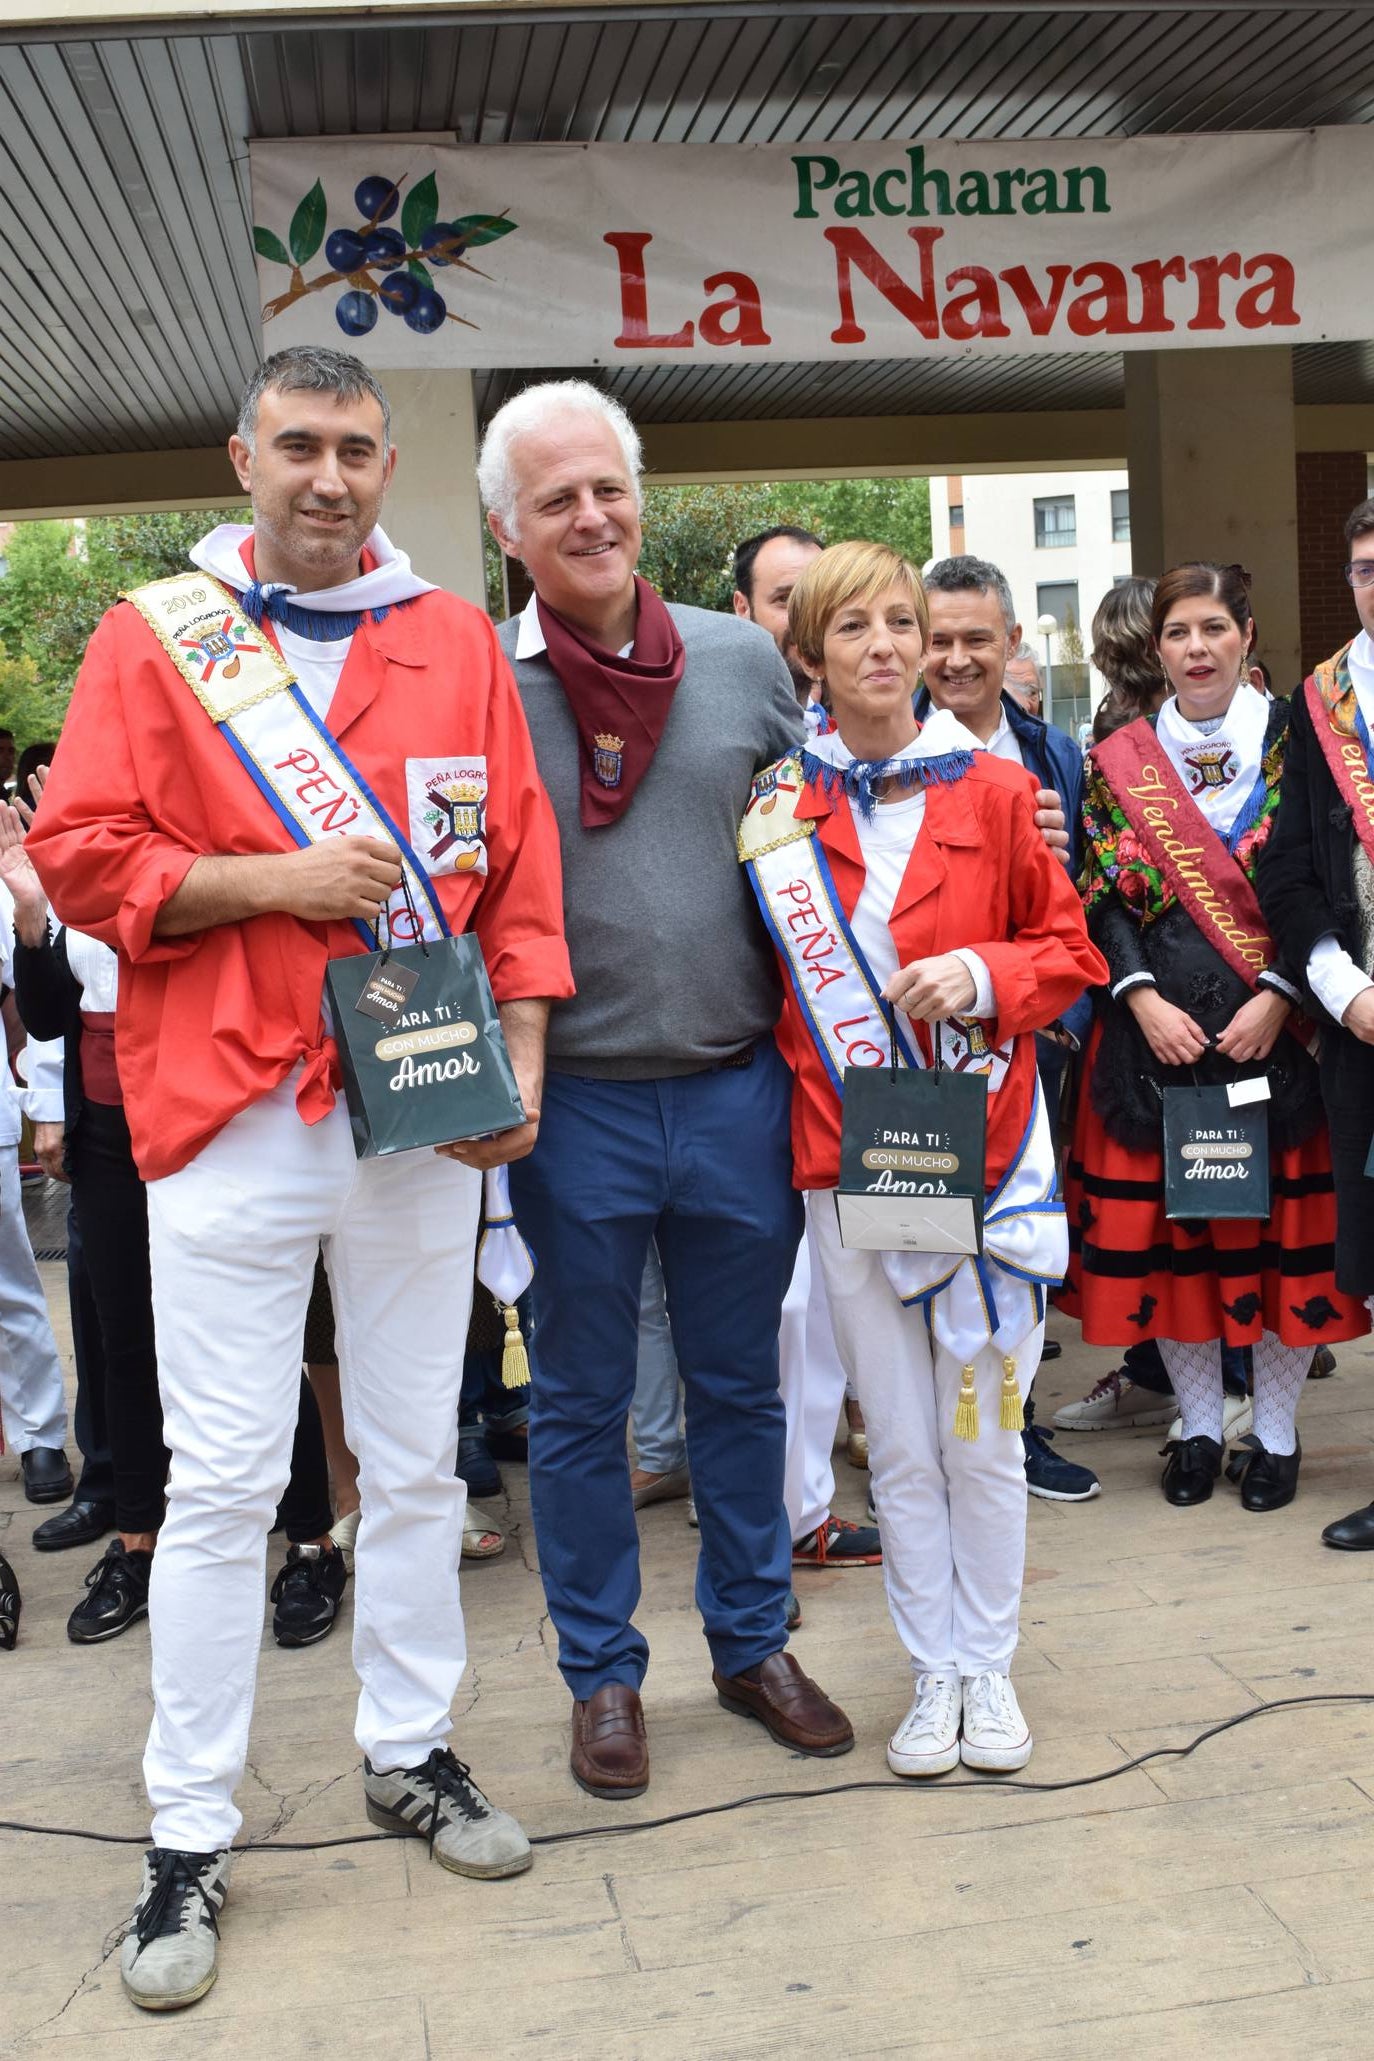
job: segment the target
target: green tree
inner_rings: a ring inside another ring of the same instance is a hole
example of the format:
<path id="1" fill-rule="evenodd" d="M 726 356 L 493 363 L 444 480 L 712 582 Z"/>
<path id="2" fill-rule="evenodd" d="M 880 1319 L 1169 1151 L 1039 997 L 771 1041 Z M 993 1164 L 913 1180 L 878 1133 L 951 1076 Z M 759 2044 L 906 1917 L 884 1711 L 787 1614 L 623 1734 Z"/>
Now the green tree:
<path id="1" fill-rule="evenodd" d="M 83 523 L 44 521 L 17 524 L 8 539 L 6 573 L 0 581 L 0 658 L 30 662 L 34 680 L 0 671 L 0 695 L 6 696 L 0 719 L 15 731 L 19 745 L 54 733 L 65 711 L 87 642 L 105 610 L 127 589 L 186 569 L 189 547 L 217 522 L 246 519 L 242 508 L 96 517 Z"/>

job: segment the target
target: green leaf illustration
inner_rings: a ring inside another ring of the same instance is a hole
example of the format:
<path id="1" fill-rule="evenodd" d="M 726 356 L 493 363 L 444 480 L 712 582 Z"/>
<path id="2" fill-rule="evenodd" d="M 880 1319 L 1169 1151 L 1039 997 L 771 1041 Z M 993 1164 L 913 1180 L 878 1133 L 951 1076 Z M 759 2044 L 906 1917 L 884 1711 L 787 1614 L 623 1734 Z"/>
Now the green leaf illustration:
<path id="1" fill-rule="evenodd" d="M 317 179 L 314 185 L 296 208 L 290 227 L 289 238 L 291 254 L 298 266 L 304 265 L 317 253 L 323 239 L 327 217 L 327 206 L 321 182 Z"/>
<path id="2" fill-rule="evenodd" d="M 288 252 L 278 236 L 273 232 L 261 226 L 255 226 L 253 232 L 255 249 L 258 255 L 266 260 L 289 266 L 291 260 Z"/>
<path id="3" fill-rule="evenodd" d="M 437 182 L 432 172 L 410 189 L 403 203 L 401 221 L 401 229 L 409 248 L 416 248 L 424 232 L 436 221 L 438 212 Z"/>
<path id="4" fill-rule="evenodd" d="M 431 274 L 422 262 L 416 259 L 412 259 L 407 262 L 407 270 L 421 285 L 428 288 L 433 286 L 433 280 Z"/>
<path id="5" fill-rule="evenodd" d="M 515 230 L 519 226 L 507 218 L 484 215 L 469 215 L 455 220 L 453 227 L 462 240 L 464 247 L 472 248 L 491 243 Z"/>

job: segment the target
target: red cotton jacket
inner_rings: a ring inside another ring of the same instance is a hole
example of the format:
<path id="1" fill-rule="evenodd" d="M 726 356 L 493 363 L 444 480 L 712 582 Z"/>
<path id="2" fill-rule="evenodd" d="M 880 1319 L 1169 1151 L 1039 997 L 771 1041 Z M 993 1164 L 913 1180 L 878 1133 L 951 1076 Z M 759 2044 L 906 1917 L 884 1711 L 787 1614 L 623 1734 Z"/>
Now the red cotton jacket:
<path id="1" fill-rule="evenodd" d="M 1000 1089 L 989 1095 L 986 1186 L 993 1191 L 1021 1141 L 1033 1107 L 1036 1073 L 1034 1031 L 1051 1023 L 1087 988 L 1107 979 L 1106 963 L 1088 938 L 1081 903 L 1066 867 L 1049 849 L 1035 823 L 1035 780 L 1020 767 L 979 751 L 969 772 L 957 783 L 927 787 L 924 817 L 889 921 L 900 964 L 965 948 L 976 952 L 989 967 L 997 1013 L 987 1032 L 994 1046 L 1014 1039 L 1013 1057 Z M 794 1073 L 792 1128 L 795 1185 L 802 1189 L 835 1187 L 839 1176 L 841 1106 L 784 970 L 784 1006 L 778 1041 Z M 867 874 L 848 801 L 838 790 L 832 802 L 816 782 L 804 788 L 795 813 L 815 820 L 846 917 L 852 920 Z M 925 1050 L 926 1025 L 915 1026 Z"/>
<path id="2" fill-rule="evenodd" d="M 275 912 L 180 937 L 155 938 L 155 920 L 198 856 L 290 852 L 295 843 L 131 603 L 120 603 L 105 616 L 88 646 L 43 801 L 26 845 L 59 919 L 117 949 L 120 961 L 116 1047 L 135 1159 L 145 1180 L 166 1176 L 188 1163 L 221 1127 L 306 1062 L 296 1101 L 304 1121 L 317 1121 L 332 1108 L 339 1079 L 337 1052 L 321 1018 L 326 961 L 366 949 L 351 921 L 318 923 Z M 486 615 L 453 595 L 434 590 L 357 629 L 330 708 L 328 727 L 400 828 L 410 834 L 405 761 L 483 755 L 487 761 L 486 872 L 440 873 L 434 883 L 451 930 L 477 933 L 497 1000 L 568 997 L 575 991 L 563 931 L 560 844 L 513 679 Z"/>

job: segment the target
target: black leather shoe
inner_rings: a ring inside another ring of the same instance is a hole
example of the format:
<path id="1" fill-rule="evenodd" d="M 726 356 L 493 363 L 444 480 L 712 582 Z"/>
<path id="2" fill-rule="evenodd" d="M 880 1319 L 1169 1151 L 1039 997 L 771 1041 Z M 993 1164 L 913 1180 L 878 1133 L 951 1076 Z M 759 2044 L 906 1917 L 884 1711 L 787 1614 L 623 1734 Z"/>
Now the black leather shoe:
<path id="1" fill-rule="evenodd" d="M 63 1500 L 73 1493 L 74 1480 L 63 1450 L 37 1447 L 21 1454 L 21 1469 L 27 1501 L 37 1504 Z"/>
<path id="2" fill-rule="evenodd" d="M 113 1504 L 98 1500 L 76 1499 L 63 1511 L 39 1524 L 34 1531 L 32 1542 L 35 1549 L 41 1552 L 52 1552 L 89 1544 L 103 1537 L 115 1526 L 115 1509 Z"/>
<path id="3" fill-rule="evenodd" d="M 1169 1441 L 1162 1450 L 1168 1456 L 1161 1483 L 1165 1499 L 1175 1506 L 1193 1506 L 1209 1499 L 1221 1470 L 1223 1449 L 1220 1443 L 1204 1435 Z"/>
<path id="4" fill-rule="evenodd" d="M 1264 1448 L 1253 1433 L 1243 1441 L 1238 1468 L 1234 1459 L 1227 1467 L 1228 1478 L 1240 1482 L 1242 1507 L 1251 1511 L 1267 1511 L 1282 1508 L 1292 1501 L 1296 1494 L 1301 1455 L 1300 1442 L 1295 1443 L 1295 1452 L 1291 1456 L 1274 1455 Z"/>
<path id="5" fill-rule="evenodd" d="M 117 1636 L 147 1615 L 149 1582 L 153 1555 L 145 1551 L 129 1551 L 117 1537 L 86 1579 L 87 1595 L 70 1615 L 66 1631 L 72 1643 L 97 1643 Z"/>
<path id="6" fill-rule="evenodd" d="M 1335 1549 L 1353 1551 L 1374 1551 L 1374 1503 L 1329 1524 L 1321 1534 L 1323 1544 Z"/>

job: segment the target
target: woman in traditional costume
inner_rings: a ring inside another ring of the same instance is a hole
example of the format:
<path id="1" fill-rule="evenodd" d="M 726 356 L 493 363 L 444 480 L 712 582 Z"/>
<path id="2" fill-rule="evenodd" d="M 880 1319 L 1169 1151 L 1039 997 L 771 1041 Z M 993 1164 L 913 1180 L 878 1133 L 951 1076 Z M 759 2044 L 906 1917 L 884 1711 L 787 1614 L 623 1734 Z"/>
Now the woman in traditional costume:
<path id="1" fill-rule="evenodd" d="M 1074 1253 L 1062 1302 L 1092 1344 L 1156 1338 L 1182 1412 L 1181 1437 L 1168 1441 L 1162 1487 L 1169 1502 L 1187 1506 L 1207 1500 L 1223 1463 L 1223 1344 L 1252 1347 L 1255 1421 L 1241 1472 L 1241 1500 L 1248 1511 L 1279 1509 L 1295 1496 L 1300 1457 L 1294 1417 L 1315 1349 L 1368 1330 L 1364 1305 L 1335 1286 L 1334 1209 L 1329 1145 L 1307 1023 L 1298 1015 L 1296 977 L 1273 948 L 1252 883 L 1276 814 L 1289 706 L 1267 700 L 1250 685 L 1246 667 L 1255 629 L 1242 569 L 1195 563 L 1173 568 L 1156 585 L 1152 634 L 1173 693 L 1156 714 L 1127 725 L 1091 749 L 1085 804 L 1085 896 L 1090 932 L 1111 968 L 1090 1052 L 1090 1092 L 1081 1098 L 1067 1193 Z M 1166 1216 L 1162 1097 L 1169 1088 L 1233 1084 L 1257 1082 L 1234 1106 L 1267 1109 L 1271 1207 L 1268 1218 Z"/>
<path id="2" fill-rule="evenodd" d="M 1046 1288 L 1063 1274 L 1068 1244 L 1032 1036 L 1105 975 L 1070 879 L 1035 827 L 1035 782 L 1023 769 L 986 753 L 948 710 L 935 713 L 919 732 L 912 710 L 929 619 L 917 571 L 885 546 L 852 542 L 825 551 L 807 570 L 792 595 L 788 620 L 803 663 L 823 679 L 837 728 L 758 776 L 741 829 L 741 849 L 784 970 L 783 1046 L 794 1074 L 792 1131 L 796 1183 L 808 1197 L 840 1357 L 855 1369 L 867 1430 L 889 1608 L 915 1674 L 915 1697 L 888 1746 L 889 1765 L 900 1775 L 935 1775 L 957 1764 L 1008 1771 L 1026 1763 L 1033 1742 L 1010 1682 L 1023 1574 L 1026 1500 L 1021 1406 L 1040 1359 Z M 842 1243 L 836 1198 L 846 1069 L 887 1067 L 945 1067 L 987 1079 L 983 1252 L 861 1250 Z"/>

